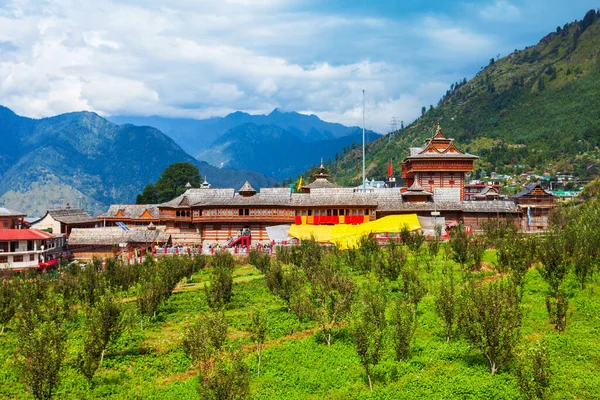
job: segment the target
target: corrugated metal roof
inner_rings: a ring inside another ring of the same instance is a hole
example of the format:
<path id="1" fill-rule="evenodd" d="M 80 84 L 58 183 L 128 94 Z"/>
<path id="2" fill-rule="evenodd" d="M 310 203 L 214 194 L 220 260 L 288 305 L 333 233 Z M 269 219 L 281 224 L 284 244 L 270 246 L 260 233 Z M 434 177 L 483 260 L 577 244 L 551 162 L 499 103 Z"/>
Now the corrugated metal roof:
<path id="1" fill-rule="evenodd" d="M 22 240 L 41 240 L 51 238 L 55 236 L 50 233 L 35 229 L 0 229 L 0 241 L 8 241 L 15 240 L 13 241 Z"/>

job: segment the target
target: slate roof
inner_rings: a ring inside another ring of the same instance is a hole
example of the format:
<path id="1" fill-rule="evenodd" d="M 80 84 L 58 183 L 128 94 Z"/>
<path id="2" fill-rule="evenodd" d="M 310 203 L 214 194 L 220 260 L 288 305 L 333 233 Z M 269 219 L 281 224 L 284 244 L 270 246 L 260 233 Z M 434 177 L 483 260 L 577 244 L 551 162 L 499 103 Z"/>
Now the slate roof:
<path id="1" fill-rule="evenodd" d="M 97 216 L 98 219 L 107 218 L 119 218 L 117 215 L 120 210 L 124 218 L 139 219 L 146 210 L 156 219 L 160 218 L 159 217 L 159 212 L 158 205 L 154 204 L 112 204 L 106 213 Z"/>
<path id="2" fill-rule="evenodd" d="M 249 182 L 250 181 L 246 181 L 242 187 L 243 188 L 240 188 L 238 192 L 241 193 L 256 193 L 257 191 L 253 188 Z"/>
<path id="3" fill-rule="evenodd" d="M 141 228 L 135 228 L 125 231 L 117 227 L 115 228 L 111 227 L 109 228 L 77 228 L 73 229 L 69 238 L 69 245 L 117 245 L 120 243 L 134 243 L 139 244 L 143 243 L 162 242 L 168 241 L 170 237 L 164 230 Z"/>
<path id="4" fill-rule="evenodd" d="M 26 215 L 24 213 L 10 209 L 4 207 L 0 207 L 0 217 L 25 217 Z"/>
<path id="5" fill-rule="evenodd" d="M 191 189 L 177 198 L 160 206 L 182 208 L 192 206 L 217 207 L 221 206 L 225 207 L 272 206 L 279 206 L 295 208 L 312 207 L 376 207 L 377 211 L 392 212 L 392 211 L 409 212 L 443 210 L 448 211 L 516 213 L 520 211 L 512 201 L 461 201 L 410 203 L 402 201 L 402 194 L 399 190 L 386 192 L 372 193 L 354 192 L 354 188 L 339 187 L 337 188 L 318 188 L 311 190 L 311 194 L 297 193 L 291 193 L 290 188 L 273 188 L 263 189 L 255 195 L 250 197 L 245 197 L 235 193 L 233 189 Z M 189 199 L 189 206 L 179 206 L 183 197 Z M 414 192 L 422 195 L 428 192 Z"/>
<path id="6" fill-rule="evenodd" d="M 314 182 L 311 183 L 307 185 L 302 186 L 302 188 L 307 188 L 311 190 L 317 188 L 338 188 L 339 186 L 329 181 L 325 178 L 319 177 L 317 177 Z"/>
<path id="7" fill-rule="evenodd" d="M 514 198 L 521 198 L 526 196 L 530 194 L 535 188 L 539 186 L 548 196 L 553 198 L 556 197 L 553 194 L 546 190 L 542 188 L 539 182 L 535 182 L 537 183 L 531 183 L 527 185 L 526 186 L 522 191 L 511 197 Z"/>
<path id="8" fill-rule="evenodd" d="M 66 209 L 51 210 L 47 211 L 46 215 L 50 214 L 55 220 L 68 225 L 72 224 L 93 223 L 97 223 L 98 221 L 96 218 L 91 216 L 82 209 L 64 208 Z"/>
<path id="9" fill-rule="evenodd" d="M 487 186 L 479 193 L 474 195 L 473 197 L 478 198 L 483 198 L 487 196 L 492 196 L 501 198 L 505 198 L 507 196 L 500 194 L 498 190 L 492 187 L 488 186 Z"/>
<path id="10" fill-rule="evenodd" d="M 430 196 L 434 195 L 431 192 L 425 191 L 423 187 L 419 184 L 417 180 L 415 180 L 411 186 L 412 187 L 409 187 L 405 193 L 402 193 L 403 196 Z"/>

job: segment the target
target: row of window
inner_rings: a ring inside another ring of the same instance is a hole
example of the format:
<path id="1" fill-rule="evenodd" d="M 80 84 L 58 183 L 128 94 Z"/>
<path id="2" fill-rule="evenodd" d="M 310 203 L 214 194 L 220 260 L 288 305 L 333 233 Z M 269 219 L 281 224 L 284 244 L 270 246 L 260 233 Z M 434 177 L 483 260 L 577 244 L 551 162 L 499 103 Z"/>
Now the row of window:
<path id="1" fill-rule="evenodd" d="M 15 255 L 17 256 L 13 256 L 13 263 L 23 262 L 24 260 L 24 256 L 22 255 Z M 0 256 L 0 264 L 7 263 L 8 263 L 8 256 Z M 33 255 L 29 255 L 29 261 L 35 261 L 35 255 L 31 254 Z"/>
<path id="2" fill-rule="evenodd" d="M 296 216 L 353 216 L 363 216 L 367 215 L 375 216 L 375 209 L 323 209 L 319 210 L 319 209 L 314 210 L 308 209 L 310 210 L 296 210 Z"/>
<path id="3" fill-rule="evenodd" d="M 314 216 L 363 216 L 367 215 L 375 216 L 375 209 L 312 209 L 296 210 L 270 209 L 262 208 L 258 209 L 248 208 L 242 209 L 211 209 L 187 211 L 176 211 L 176 217 L 189 217 L 192 215 L 195 217 L 202 216 L 215 217 L 224 216 L 222 217 L 241 216 Z"/>
<path id="4" fill-rule="evenodd" d="M 218 216 L 294 216 L 294 210 L 272 209 L 263 208 L 259 209 L 239 208 L 241 209 L 212 209 L 200 210 L 196 209 L 192 212 L 188 211 L 176 211 L 176 217 L 189 217 L 193 215 L 194 217 L 205 216 L 213 217 Z"/>

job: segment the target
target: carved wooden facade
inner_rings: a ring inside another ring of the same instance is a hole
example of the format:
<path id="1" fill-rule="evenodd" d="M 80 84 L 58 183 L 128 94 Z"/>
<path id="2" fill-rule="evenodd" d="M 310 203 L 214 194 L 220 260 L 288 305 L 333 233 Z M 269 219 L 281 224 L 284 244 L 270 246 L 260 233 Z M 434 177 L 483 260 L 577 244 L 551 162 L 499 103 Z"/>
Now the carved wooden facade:
<path id="1" fill-rule="evenodd" d="M 432 193 L 437 189 L 460 189 L 460 200 L 464 199 L 465 173 L 473 171 L 473 166 L 474 162 L 478 157 L 473 155 L 464 153 L 457 149 L 454 143 L 454 139 L 446 138 L 442 133 L 440 126 L 438 125 L 437 132 L 432 138 L 427 140 L 424 148 L 411 148 L 409 156 L 402 163 L 402 174 L 406 187 L 411 187 L 415 181 L 425 190 Z"/>

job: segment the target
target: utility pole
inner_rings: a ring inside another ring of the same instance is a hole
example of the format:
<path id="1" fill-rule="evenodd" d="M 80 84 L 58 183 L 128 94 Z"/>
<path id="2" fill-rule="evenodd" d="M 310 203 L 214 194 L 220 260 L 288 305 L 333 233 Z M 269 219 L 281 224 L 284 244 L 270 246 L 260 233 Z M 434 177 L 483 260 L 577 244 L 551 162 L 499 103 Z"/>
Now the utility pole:
<path id="1" fill-rule="evenodd" d="M 363 96 L 363 133 L 362 137 L 363 141 L 363 150 L 362 148 L 363 154 L 362 167 L 363 187 L 363 193 L 366 192 L 366 187 L 365 182 L 366 178 L 365 173 L 365 124 L 366 126 L 365 117 L 365 91 L 363 88 L 362 92 Z"/>

